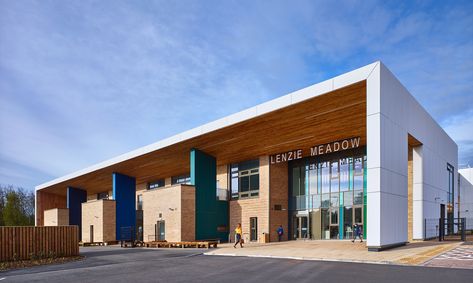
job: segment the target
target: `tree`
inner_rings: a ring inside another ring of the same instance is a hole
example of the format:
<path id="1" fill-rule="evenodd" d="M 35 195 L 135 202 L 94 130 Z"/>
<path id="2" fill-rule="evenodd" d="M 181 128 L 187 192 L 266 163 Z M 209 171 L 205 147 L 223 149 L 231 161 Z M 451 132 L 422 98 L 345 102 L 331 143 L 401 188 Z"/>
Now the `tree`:
<path id="1" fill-rule="evenodd" d="M 0 186 L 0 225 L 11 226 L 25 226 L 34 225 L 34 193 L 19 187 L 13 188 L 15 187 L 11 186 Z"/>

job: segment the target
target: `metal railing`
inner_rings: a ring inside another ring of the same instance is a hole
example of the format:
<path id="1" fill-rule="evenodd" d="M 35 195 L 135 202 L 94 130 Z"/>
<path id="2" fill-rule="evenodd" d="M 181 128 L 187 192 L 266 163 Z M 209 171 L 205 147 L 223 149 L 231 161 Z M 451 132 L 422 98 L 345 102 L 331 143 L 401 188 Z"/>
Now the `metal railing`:
<path id="1" fill-rule="evenodd" d="M 466 241 L 466 231 L 473 231 L 473 219 L 461 218 L 454 218 L 450 219 L 446 218 L 432 218 L 428 219 L 424 219 L 424 240 L 438 238 L 439 241 L 450 240 L 455 240 Z"/>

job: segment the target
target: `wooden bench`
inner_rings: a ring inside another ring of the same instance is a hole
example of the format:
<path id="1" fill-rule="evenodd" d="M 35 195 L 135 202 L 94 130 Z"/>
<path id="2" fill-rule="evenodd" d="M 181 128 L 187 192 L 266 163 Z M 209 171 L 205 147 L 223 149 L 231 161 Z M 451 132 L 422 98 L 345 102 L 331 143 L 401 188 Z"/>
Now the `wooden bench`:
<path id="1" fill-rule="evenodd" d="M 185 241 L 177 242 L 157 241 L 146 242 L 145 245 L 146 247 L 155 248 L 208 248 L 206 249 L 213 248 L 217 248 L 218 242 L 219 241 Z"/>

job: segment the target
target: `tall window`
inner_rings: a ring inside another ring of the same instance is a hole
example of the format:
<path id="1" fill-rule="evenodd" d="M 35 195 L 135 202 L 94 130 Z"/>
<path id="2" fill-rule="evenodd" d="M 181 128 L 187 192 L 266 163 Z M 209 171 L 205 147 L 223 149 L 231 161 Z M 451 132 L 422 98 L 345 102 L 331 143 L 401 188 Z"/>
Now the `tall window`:
<path id="1" fill-rule="evenodd" d="M 329 162 L 322 162 L 319 164 L 320 168 L 319 170 L 321 177 L 322 194 L 323 193 L 329 193 L 330 191 L 330 173 Z"/>
<path id="2" fill-rule="evenodd" d="M 232 199 L 255 197 L 259 196 L 259 160 L 252 160 L 248 161 L 230 165 L 231 191 Z"/>
<path id="3" fill-rule="evenodd" d="M 339 160 L 336 160 L 331 162 L 331 189 L 331 193 L 338 193 L 339 191 Z"/>
<path id="4" fill-rule="evenodd" d="M 447 163 L 448 177 L 448 187 L 447 214 L 447 229 L 449 234 L 454 232 L 453 231 L 454 211 L 454 167 L 451 165 Z"/>
<path id="5" fill-rule="evenodd" d="M 143 199 L 141 194 L 137 196 L 137 210 L 143 210 Z"/>
<path id="6" fill-rule="evenodd" d="M 190 175 L 188 174 L 184 175 L 176 176 L 171 177 L 171 183 L 172 185 L 179 184 L 190 184 Z"/>
<path id="7" fill-rule="evenodd" d="M 350 184 L 350 174 L 349 170 L 350 164 L 350 158 L 343 158 L 341 159 L 340 160 L 340 191 L 347 191 L 351 188 L 349 186 Z"/>
<path id="8" fill-rule="evenodd" d="M 354 160 L 354 179 L 353 184 L 354 190 L 362 190 L 363 188 L 363 167 L 362 160 L 363 162 L 363 157 L 355 157 Z"/>

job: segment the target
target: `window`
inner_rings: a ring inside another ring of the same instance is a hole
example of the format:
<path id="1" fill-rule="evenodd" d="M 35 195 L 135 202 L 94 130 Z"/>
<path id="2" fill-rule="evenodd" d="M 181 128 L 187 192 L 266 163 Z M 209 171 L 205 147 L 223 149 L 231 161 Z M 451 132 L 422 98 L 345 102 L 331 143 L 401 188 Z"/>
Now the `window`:
<path id="1" fill-rule="evenodd" d="M 318 185 L 317 172 L 317 168 L 316 164 L 310 164 L 309 167 L 309 171 L 308 175 L 309 181 L 309 193 L 310 195 L 317 194 L 319 193 L 317 183 Z"/>
<path id="2" fill-rule="evenodd" d="M 448 176 L 448 180 L 447 209 L 447 233 L 449 234 L 453 233 L 454 211 L 454 167 L 451 165 L 447 163 Z"/>
<path id="3" fill-rule="evenodd" d="M 363 161 L 362 157 L 355 157 L 354 160 L 354 166 L 353 164 L 354 170 L 353 168 L 354 174 L 354 185 L 353 183 L 354 190 L 359 190 L 363 189 L 363 166 L 362 161 Z"/>
<path id="4" fill-rule="evenodd" d="M 347 191 L 351 188 L 349 188 L 350 182 L 349 183 L 350 175 L 349 168 L 351 164 L 351 158 L 344 158 L 340 159 L 340 191 Z"/>
<path id="5" fill-rule="evenodd" d="M 329 162 L 323 162 L 319 164 L 320 167 L 319 171 L 321 175 L 321 179 L 322 193 L 329 193 L 330 191 L 330 175 Z"/>
<path id="6" fill-rule="evenodd" d="M 259 196 L 259 160 L 253 160 L 249 161 L 243 162 L 236 164 L 230 164 L 231 191 L 231 195 L 232 199 L 255 197 Z"/>
<path id="7" fill-rule="evenodd" d="M 159 180 L 152 182 L 148 183 L 147 189 L 150 190 L 162 187 L 166 186 L 165 185 L 165 180 L 163 179 L 159 179 Z"/>
<path id="8" fill-rule="evenodd" d="M 339 191 L 339 161 L 337 160 L 332 162 L 331 163 L 331 190 L 329 190 L 333 193 L 338 193 Z"/>
<path id="9" fill-rule="evenodd" d="M 143 210 L 143 199 L 141 194 L 137 196 L 137 210 Z"/>
<path id="10" fill-rule="evenodd" d="M 109 199 L 109 193 L 107 192 L 100 192 L 102 193 L 98 193 L 97 196 L 97 200 L 105 199 Z"/>
<path id="11" fill-rule="evenodd" d="M 171 179 L 171 183 L 172 185 L 179 184 L 190 184 L 190 175 L 188 174 L 185 175 L 175 176 L 174 175 Z"/>

